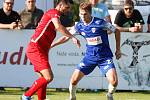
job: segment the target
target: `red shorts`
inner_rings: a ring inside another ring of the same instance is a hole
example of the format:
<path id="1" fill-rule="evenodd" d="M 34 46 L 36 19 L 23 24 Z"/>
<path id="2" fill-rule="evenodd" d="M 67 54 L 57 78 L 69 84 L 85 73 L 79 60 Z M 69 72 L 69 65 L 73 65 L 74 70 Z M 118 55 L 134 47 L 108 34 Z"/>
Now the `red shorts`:
<path id="1" fill-rule="evenodd" d="M 30 42 L 32 43 L 29 43 L 28 48 L 27 46 L 26 54 L 29 60 L 30 60 L 34 67 L 34 71 L 36 72 L 40 72 L 42 70 L 51 68 L 50 67 L 50 65 L 48 59 L 48 52 L 44 52 L 38 45 L 39 44 L 34 43 Z"/>

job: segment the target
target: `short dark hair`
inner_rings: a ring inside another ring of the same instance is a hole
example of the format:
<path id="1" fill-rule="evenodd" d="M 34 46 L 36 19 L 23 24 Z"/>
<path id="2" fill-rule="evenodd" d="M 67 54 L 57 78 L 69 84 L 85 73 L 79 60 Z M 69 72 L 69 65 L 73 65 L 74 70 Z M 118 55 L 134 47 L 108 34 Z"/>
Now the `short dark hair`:
<path id="1" fill-rule="evenodd" d="M 129 5 L 133 7 L 134 7 L 134 2 L 131 0 L 125 0 L 124 3 L 124 7 L 125 5 Z"/>
<path id="2" fill-rule="evenodd" d="M 91 13 L 92 11 L 92 5 L 91 4 L 86 2 L 82 2 L 79 7 L 80 9 L 85 10 Z"/>
<path id="3" fill-rule="evenodd" d="M 71 2 L 73 0 L 56 0 L 56 4 L 58 4 L 62 2 L 66 4 Z"/>

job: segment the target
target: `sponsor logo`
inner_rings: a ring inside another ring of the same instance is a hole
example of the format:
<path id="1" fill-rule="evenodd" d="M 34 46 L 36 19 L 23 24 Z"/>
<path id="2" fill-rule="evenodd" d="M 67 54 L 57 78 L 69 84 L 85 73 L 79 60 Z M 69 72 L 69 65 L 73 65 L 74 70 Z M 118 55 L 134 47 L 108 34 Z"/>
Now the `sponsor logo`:
<path id="1" fill-rule="evenodd" d="M 99 35 L 98 37 L 86 38 L 88 45 L 97 45 L 102 43 L 101 37 Z"/>
<path id="2" fill-rule="evenodd" d="M 26 54 L 22 51 L 24 51 L 24 48 L 21 46 L 19 49 L 19 51 L 13 52 L 6 52 L 8 51 L 2 52 L 0 50 L 0 64 L 5 64 L 18 65 L 22 64 L 23 65 L 27 65 L 28 61 Z M 31 62 L 30 65 L 32 65 Z"/>

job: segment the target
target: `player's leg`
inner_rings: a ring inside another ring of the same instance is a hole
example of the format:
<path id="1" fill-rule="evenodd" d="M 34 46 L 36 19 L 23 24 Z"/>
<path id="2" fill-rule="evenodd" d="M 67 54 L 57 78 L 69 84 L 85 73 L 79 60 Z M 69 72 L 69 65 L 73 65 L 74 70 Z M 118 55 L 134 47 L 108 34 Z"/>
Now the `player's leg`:
<path id="1" fill-rule="evenodd" d="M 76 100 L 76 95 L 75 97 L 77 85 L 80 80 L 85 76 L 83 75 L 88 75 L 89 74 L 94 70 L 97 65 L 97 61 L 93 60 L 91 57 L 91 60 L 89 55 L 88 57 L 84 57 L 82 61 L 82 62 L 79 63 L 71 78 L 70 83 L 69 89 L 70 93 L 70 100 Z"/>
<path id="2" fill-rule="evenodd" d="M 114 64 L 112 58 L 103 58 L 105 59 L 101 59 L 98 64 L 98 66 L 104 75 L 106 76 L 109 83 L 107 96 L 108 100 L 113 100 L 113 95 L 112 95 L 114 92 L 118 83 L 117 73 L 116 72 Z"/>
<path id="3" fill-rule="evenodd" d="M 113 68 L 109 70 L 108 71 L 106 74 L 106 76 L 108 80 L 109 84 L 109 88 L 108 92 L 110 93 L 114 93 L 116 88 L 118 84 L 118 80 L 116 70 L 117 69 Z"/>
<path id="4" fill-rule="evenodd" d="M 28 91 L 26 91 L 22 97 L 22 100 L 31 100 L 31 97 L 36 91 L 44 86 L 43 84 L 47 84 L 47 82 L 45 78 L 41 77 L 40 77 L 35 81 L 34 82 L 31 87 L 30 87 Z M 39 72 L 39 74 L 40 74 L 40 73 Z"/>
<path id="5" fill-rule="evenodd" d="M 115 68 L 111 68 L 111 70 L 110 68 L 106 74 L 106 78 L 107 77 L 109 83 L 108 87 L 108 91 L 107 96 L 108 100 L 113 100 L 113 94 L 115 91 L 118 84 L 118 80 L 117 75 Z"/>
<path id="6" fill-rule="evenodd" d="M 53 74 L 50 68 L 46 69 L 44 69 L 40 71 L 40 75 L 41 73 L 43 77 L 41 77 L 35 81 L 31 87 L 24 95 L 25 96 L 28 98 L 32 98 L 31 97 L 34 93 L 38 91 L 38 89 L 39 89 L 45 86 L 50 82 L 53 80 Z M 25 100 L 31 100 L 29 99 L 22 99 Z M 46 91 L 46 87 L 45 90 L 43 91 Z"/>
<path id="7" fill-rule="evenodd" d="M 47 84 L 43 86 L 37 90 L 37 92 L 38 100 L 45 100 L 46 98 L 46 92 Z M 40 73 L 37 73 L 39 77 L 43 77 L 44 76 Z"/>
<path id="8" fill-rule="evenodd" d="M 84 77 L 84 73 L 77 69 L 76 68 L 72 75 L 70 82 L 69 90 L 70 94 L 70 100 L 76 100 L 76 90 L 78 82 Z"/>
<path id="9" fill-rule="evenodd" d="M 42 52 L 44 51 L 38 48 L 41 48 L 36 45 L 31 43 L 30 43 L 27 48 L 26 53 L 26 54 L 28 58 L 34 66 L 34 71 L 37 72 L 42 76 L 44 77 L 39 77 L 33 84 L 27 92 L 25 92 L 24 96 L 29 97 L 29 98 L 42 87 L 44 87 L 50 82 L 53 80 L 53 75 L 49 62 L 48 57 L 48 53 L 46 52 Z M 46 88 L 42 88 L 44 89 L 45 92 L 46 90 Z M 31 100 L 29 99 L 22 99 L 25 100 Z M 43 93 L 45 96 L 44 92 Z"/>

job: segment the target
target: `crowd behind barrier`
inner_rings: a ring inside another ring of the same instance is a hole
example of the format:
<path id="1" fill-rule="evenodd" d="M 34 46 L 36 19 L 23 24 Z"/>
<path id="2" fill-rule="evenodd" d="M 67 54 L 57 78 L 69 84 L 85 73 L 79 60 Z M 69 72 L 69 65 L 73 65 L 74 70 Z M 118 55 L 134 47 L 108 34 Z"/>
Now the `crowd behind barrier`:
<path id="1" fill-rule="evenodd" d="M 38 24 L 41 19 L 41 16 L 42 18 L 44 12 L 40 9 L 36 7 L 36 0 L 25 0 L 25 5 L 26 5 L 24 9 L 20 12 L 20 14 L 13 10 L 13 5 L 14 7 L 15 1 L 13 0 L 4 0 L 3 3 L 2 8 L 0 10 L 0 28 L 3 29 L 35 29 L 38 25 Z"/>
<path id="2" fill-rule="evenodd" d="M 135 6 L 135 9 L 138 9 L 142 15 L 143 18 L 145 23 L 144 26 L 143 30 L 145 30 L 142 32 L 146 32 L 147 30 L 147 21 L 150 9 L 150 6 L 148 5 L 144 5 L 146 6 L 143 5 L 141 6 Z M 45 1 L 36 0 L 36 4 L 38 8 L 39 8 L 45 12 L 46 11 L 50 8 L 53 8 L 54 6 L 54 4 L 50 2 L 54 2 L 54 0 L 43 0 Z M 22 9 L 23 10 L 24 7 L 25 9 L 25 1 L 27 0 L 24 0 L 24 2 L 19 1 L 15 0 L 15 1 L 13 9 L 19 13 Z M 109 12 L 111 16 L 112 23 L 114 24 L 114 20 L 117 12 L 120 8 L 116 8 L 118 9 L 114 8 L 116 9 L 114 10 L 109 9 Z M 0 6 L 2 9 L 3 4 L 3 0 L 1 1 L 0 2 Z M 117 1 L 112 1 L 115 2 Z"/>

